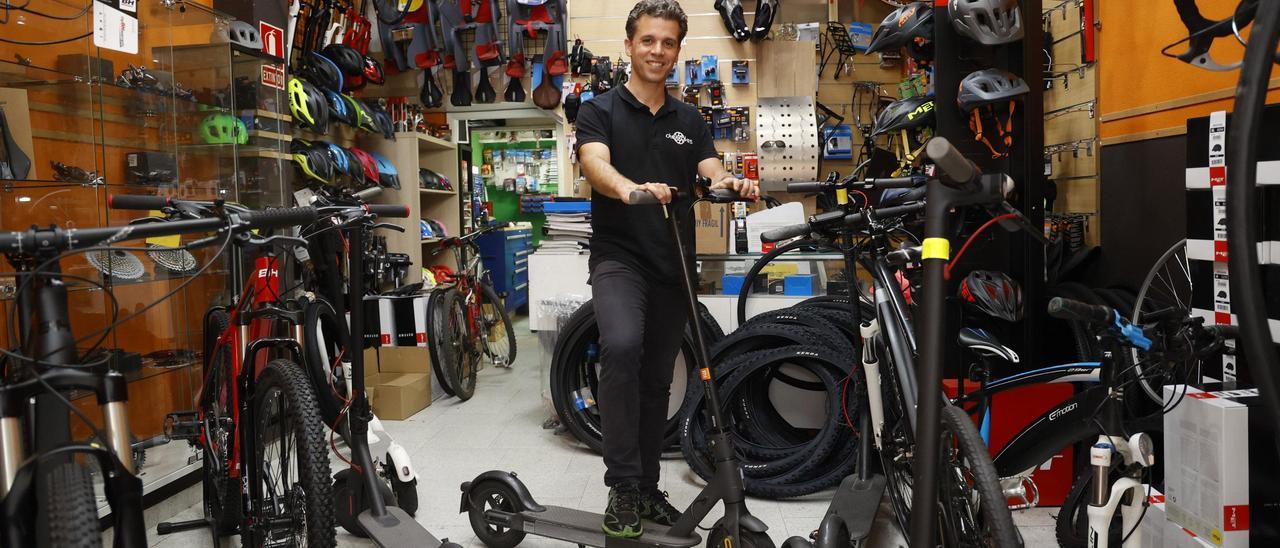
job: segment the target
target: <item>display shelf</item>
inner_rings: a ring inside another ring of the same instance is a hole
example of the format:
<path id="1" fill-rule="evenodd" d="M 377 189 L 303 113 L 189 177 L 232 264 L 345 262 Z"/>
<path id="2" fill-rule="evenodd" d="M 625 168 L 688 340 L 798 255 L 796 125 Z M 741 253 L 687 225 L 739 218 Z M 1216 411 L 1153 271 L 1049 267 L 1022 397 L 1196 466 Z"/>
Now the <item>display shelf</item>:
<path id="1" fill-rule="evenodd" d="M 437 195 L 450 196 L 457 195 L 455 191 L 444 190 L 430 189 L 420 188 L 419 191 L 421 194 L 428 195 Z"/>
<path id="2" fill-rule="evenodd" d="M 443 239 L 442 238 L 434 237 L 429 238 L 423 238 L 421 241 L 422 245 L 435 244 L 439 242 Z"/>
<path id="3" fill-rule="evenodd" d="M 452 142 L 437 138 L 428 134 L 417 132 L 399 132 L 395 134 L 397 139 L 405 138 L 418 140 L 422 148 L 441 150 L 452 150 L 456 149 L 456 144 Z"/>
<path id="4" fill-rule="evenodd" d="M 785 262 L 793 260 L 843 260 L 843 255 L 836 253 L 811 253 L 789 252 L 778 257 L 775 261 Z M 755 260 L 760 258 L 765 254 L 761 253 L 745 253 L 741 254 L 697 254 L 695 258 L 698 260 L 709 260 L 724 261 L 738 259 L 744 259 Z"/>

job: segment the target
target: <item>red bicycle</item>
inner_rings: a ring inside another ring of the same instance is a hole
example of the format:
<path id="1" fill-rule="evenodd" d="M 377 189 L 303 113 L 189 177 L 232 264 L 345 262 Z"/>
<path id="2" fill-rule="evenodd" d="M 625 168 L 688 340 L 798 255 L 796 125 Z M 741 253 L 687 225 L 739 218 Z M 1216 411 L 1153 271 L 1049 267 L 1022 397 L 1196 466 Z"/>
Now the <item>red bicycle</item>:
<path id="1" fill-rule="evenodd" d="M 476 240 L 480 235 L 505 227 L 506 222 L 483 227 L 463 236 L 445 239 L 433 253 L 438 254 L 448 249 L 453 251 L 458 269 L 451 277 L 440 281 L 442 286 L 433 291 L 428 301 L 428 327 L 432 341 L 431 347 L 432 361 L 437 377 L 442 378 L 445 392 L 467 401 L 474 395 L 477 371 L 484 362 L 499 367 L 510 367 L 516 356 L 516 343 L 512 324 L 482 262 Z"/>

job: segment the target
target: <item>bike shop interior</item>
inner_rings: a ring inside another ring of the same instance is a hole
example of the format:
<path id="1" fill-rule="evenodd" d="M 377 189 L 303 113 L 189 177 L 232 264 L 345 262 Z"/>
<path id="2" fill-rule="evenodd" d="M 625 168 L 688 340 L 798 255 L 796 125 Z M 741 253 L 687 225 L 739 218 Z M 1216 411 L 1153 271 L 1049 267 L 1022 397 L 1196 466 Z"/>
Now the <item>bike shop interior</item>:
<path id="1" fill-rule="evenodd" d="M 1270 319 L 1280 230 L 1271 224 L 1277 108 L 1270 75 L 1280 9 L 1252 0 L 237 0 L 0 0 L 0 340 L 0 546 L 243 545 L 247 546 L 511 546 L 532 535 L 603 547 L 598 524 L 577 532 L 568 519 L 615 505 L 606 482 L 604 331 L 633 322 L 593 299 L 592 242 L 629 195 L 605 195 L 603 179 L 636 183 L 619 162 L 593 168 L 589 144 L 611 140 L 714 147 L 717 180 L 689 184 L 627 237 L 669 243 L 668 218 L 682 242 L 693 295 L 671 375 L 658 487 L 677 507 L 719 492 L 699 531 L 651 521 L 628 545 L 809 546 L 1273 546 L 1280 542 L 1279 415 Z M 668 22 L 683 18 L 661 106 L 694 121 L 689 135 L 598 122 L 611 100 L 657 83 L 627 33 L 640 3 Z M 675 155 L 609 146 L 614 158 L 642 152 L 676 166 Z M 726 438 L 733 458 L 714 457 Z"/>

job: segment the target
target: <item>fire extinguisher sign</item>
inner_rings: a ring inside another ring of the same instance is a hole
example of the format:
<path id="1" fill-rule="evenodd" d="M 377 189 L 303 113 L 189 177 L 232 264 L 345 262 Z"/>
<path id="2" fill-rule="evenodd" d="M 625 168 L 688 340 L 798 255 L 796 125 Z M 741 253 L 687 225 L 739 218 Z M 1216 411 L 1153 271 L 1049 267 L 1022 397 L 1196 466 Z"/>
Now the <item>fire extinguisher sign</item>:
<path id="1" fill-rule="evenodd" d="M 260 33 L 262 44 L 262 52 L 267 55 L 282 59 L 284 55 L 284 34 L 283 29 L 259 20 Z"/>

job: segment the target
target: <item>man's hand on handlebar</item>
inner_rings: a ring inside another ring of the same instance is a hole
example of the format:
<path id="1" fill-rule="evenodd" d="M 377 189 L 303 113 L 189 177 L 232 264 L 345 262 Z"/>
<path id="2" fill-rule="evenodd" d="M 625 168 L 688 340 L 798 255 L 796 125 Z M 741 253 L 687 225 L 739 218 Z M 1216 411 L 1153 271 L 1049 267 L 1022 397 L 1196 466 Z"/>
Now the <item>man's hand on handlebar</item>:
<path id="1" fill-rule="evenodd" d="M 671 187 L 664 183 L 645 183 L 643 184 L 637 184 L 621 194 L 622 201 L 627 204 L 632 204 L 631 197 L 632 193 L 636 191 L 643 191 L 649 193 L 661 203 L 666 204 L 671 202 L 673 195 Z"/>
<path id="2" fill-rule="evenodd" d="M 753 181 L 746 179 L 740 179 L 730 174 L 727 174 L 719 180 L 712 183 L 709 188 L 712 189 L 730 189 L 735 191 L 743 198 L 755 201 L 760 198 L 760 193 L 758 184 Z"/>

